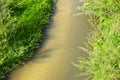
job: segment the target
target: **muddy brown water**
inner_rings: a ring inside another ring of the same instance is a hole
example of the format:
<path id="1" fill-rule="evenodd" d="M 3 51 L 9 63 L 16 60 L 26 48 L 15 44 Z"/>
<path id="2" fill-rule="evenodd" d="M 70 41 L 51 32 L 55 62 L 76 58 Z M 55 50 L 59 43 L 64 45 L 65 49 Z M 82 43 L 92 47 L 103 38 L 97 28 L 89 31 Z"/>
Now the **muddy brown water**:
<path id="1" fill-rule="evenodd" d="M 89 25 L 87 21 L 88 18 L 84 16 L 76 16 L 74 15 L 78 12 L 76 8 L 80 5 L 79 0 L 57 0 L 56 7 L 56 11 L 54 17 L 53 15 L 52 23 L 50 26 L 50 28 L 47 33 L 49 37 L 48 38 L 43 46 L 38 52 L 33 59 L 28 62 L 23 66 L 15 70 L 10 74 L 9 79 L 10 80 L 83 80 L 83 78 L 81 77 L 76 77 L 77 74 L 79 74 L 79 70 L 71 64 L 73 63 L 71 62 L 76 62 L 77 57 L 79 56 L 83 56 L 84 54 L 85 53 L 77 48 L 80 46 L 86 46 L 83 44 L 87 41 L 86 39 L 89 28 Z"/>

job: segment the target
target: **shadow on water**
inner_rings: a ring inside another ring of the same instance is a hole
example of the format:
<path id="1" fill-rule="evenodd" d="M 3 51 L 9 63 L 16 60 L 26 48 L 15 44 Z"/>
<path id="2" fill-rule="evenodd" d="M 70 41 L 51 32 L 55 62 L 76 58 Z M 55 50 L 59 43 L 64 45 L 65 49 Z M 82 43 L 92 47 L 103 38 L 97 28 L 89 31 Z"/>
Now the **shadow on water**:
<path id="1" fill-rule="evenodd" d="M 44 26 L 42 33 L 43 34 L 43 38 L 42 42 L 40 42 L 39 46 L 35 51 L 32 57 L 29 61 L 32 61 L 30 60 L 37 62 L 37 59 L 40 59 L 42 63 L 43 58 L 44 59 L 45 57 L 45 59 L 51 56 L 50 52 L 54 50 L 55 49 L 49 49 L 42 51 L 41 50 L 45 45 L 48 40 L 52 38 L 49 34 L 50 33 L 48 33 L 50 29 L 54 27 L 55 26 L 52 26 L 54 20 L 53 19 L 54 16 L 56 15 L 57 9 L 56 5 L 54 5 L 53 6 L 53 12 L 50 18 L 50 21 L 48 25 L 47 24 L 45 28 Z M 59 1 L 57 0 L 56 1 L 56 3 L 55 4 Z M 53 35 L 53 37 L 54 37 L 54 36 Z M 40 51 L 41 51 L 41 52 L 40 53 Z"/>
<path id="2" fill-rule="evenodd" d="M 51 54 L 48 54 L 49 51 L 53 51 L 51 49 L 42 51 L 43 52 L 39 53 L 41 50 L 45 45 L 48 40 L 52 38 L 49 34 L 50 33 L 48 33 L 50 29 L 54 27 L 53 25 L 52 27 L 53 22 L 53 18 L 56 14 L 57 9 L 56 5 L 53 5 L 53 12 L 51 16 L 49 22 L 50 20 L 49 24 L 44 27 L 42 31 L 43 37 L 43 38 L 42 42 L 39 43 L 39 47 L 35 50 L 34 54 L 31 59 L 28 61 L 32 61 L 31 60 L 34 61 L 37 59 L 40 59 L 38 58 L 43 59 L 51 56 L 49 55 Z M 55 4 L 58 2 L 57 0 Z M 46 54 L 43 54 L 44 53 Z"/>

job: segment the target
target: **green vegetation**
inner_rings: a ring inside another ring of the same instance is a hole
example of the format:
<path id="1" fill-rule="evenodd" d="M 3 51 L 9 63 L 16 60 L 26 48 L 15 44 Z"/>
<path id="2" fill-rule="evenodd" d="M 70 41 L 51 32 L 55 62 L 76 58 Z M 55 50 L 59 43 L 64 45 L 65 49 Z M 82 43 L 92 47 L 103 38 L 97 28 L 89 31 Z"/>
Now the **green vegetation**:
<path id="1" fill-rule="evenodd" d="M 45 26 L 45 25 L 49 23 L 49 19 L 51 14 L 53 10 L 52 6 L 55 1 L 56 0 L 4 0 L 0 1 L 0 80 L 3 80 L 6 74 L 14 68 L 21 64 L 25 61 L 32 56 L 34 49 L 38 47 L 39 41 L 40 43 L 43 37 L 42 32 L 42 30 Z"/>
<path id="2" fill-rule="evenodd" d="M 83 49 L 88 52 L 88 57 L 86 58 L 80 58 L 78 62 L 79 62 L 79 64 L 75 66 L 80 67 L 78 68 L 84 72 L 84 73 L 81 74 L 89 76 L 89 79 L 87 80 L 120 80 L 120 0 L 82 0 L 83 2 L 83 6 L 79 9 L 84 13 L 82 14 L 89 15 L 90 17 L 90 21 L 92 25 L 92 30 L 90 33 L 87 45 L 88 47 L 88 49 Z"/>

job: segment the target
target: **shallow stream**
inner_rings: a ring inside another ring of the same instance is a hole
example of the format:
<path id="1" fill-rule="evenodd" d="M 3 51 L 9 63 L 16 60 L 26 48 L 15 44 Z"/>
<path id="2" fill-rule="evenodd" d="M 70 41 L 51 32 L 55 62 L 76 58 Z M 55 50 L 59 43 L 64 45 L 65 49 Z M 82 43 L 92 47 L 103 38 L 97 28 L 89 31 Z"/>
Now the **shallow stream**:
<path id="1" fill-rule="evenodd" d="M 83 80 L 82 77 L 76 77 L 77 74 L 79 74 L 79 70 L 71 64 L 73 63 L 71 62 L 76 62 L 77 57 L 85 55 L 83 54 L 85 53 L 78 48 L 80 46 L 84 47 L 85 45 L 83 44 L 87 41 L 86 39 L 89 28 L 89 25 L 87 21 L 88 18 L 84 16 L 76 16 L 74 15 L 78 12 L 77 8 L 79 4 L 80 6 L 79 0 L 58 0 L 56 4 L 56 10 L 54 15 L 52 18 L 52 22 L 49 29 L 47 30 L 48 38 L 44 41 L 41 49 L 36 53 L 34 57 L 23 66 L 13 71 L 10 76 L 10 80 Z"/>

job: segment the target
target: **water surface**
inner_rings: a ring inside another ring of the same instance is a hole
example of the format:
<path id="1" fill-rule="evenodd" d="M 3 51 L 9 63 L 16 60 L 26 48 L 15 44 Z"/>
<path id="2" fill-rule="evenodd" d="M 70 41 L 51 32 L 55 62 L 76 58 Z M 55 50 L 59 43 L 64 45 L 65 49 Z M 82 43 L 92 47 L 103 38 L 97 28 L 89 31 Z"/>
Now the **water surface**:
<path id="1" fill-rule="evenodd" d="M 20 68 L 19 68 L 12 72 L 10 76 L 10 80 L 84 80 L 80 77 L 76 77 L 76 76 L 79 72 L 77 68 L 74 67 L 71 63 L 76 61 L 77 56 L 81 56 L 85 53 L 77 48 L 80 46 L 84 46 L 84 44 L 86 41 L 87 34 L 89 27 L 89 25 L 87 21 L 87 17 L 83 16 L 75 16 L 76 12 L 77 14 L 77 9 L 79 0 L 58 0 L 56 4 L 56 12 L 52 19 L 52 23 L 49 30 L 47 30 L 48 38 L 45 42 L 42 48 L 39 50 L 38 51 L 32 60 L 31 60 L 26 64 Z"/>

